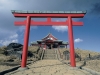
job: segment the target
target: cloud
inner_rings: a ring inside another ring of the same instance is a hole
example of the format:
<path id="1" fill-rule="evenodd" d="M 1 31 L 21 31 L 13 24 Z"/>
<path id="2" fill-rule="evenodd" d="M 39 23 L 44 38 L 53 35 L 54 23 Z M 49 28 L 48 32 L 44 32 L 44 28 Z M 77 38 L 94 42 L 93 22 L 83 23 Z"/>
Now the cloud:
<path id="1" fill-rule="evenodd" d="M 64 32 L 68 30 L 68 26 L 53 26 L 51 27 L 59 32 Z M 66 19 L 59 19 L 61 20 L 56 19 L 55 21 L 57 22 L 62 21 L 66 21 Z"/>
<path id="2" fill-rule="evenodd" d="M 18 39 L 12 39 L 14 40 L 9 39 L 7 40 L 0 40 L 0 44 L 6 46 L 10 43 L 15 42 L 17 43 L 18 41 Z"/>
<path id="3" fill-rule="evenodd" d="M 78 38 L 73 41 L 76 43 L 78 43 L 84 41 L 82 39 Z"/>
<path id="4" fill-rule="evenodd" d="M 51 27 L 59 32 L 64 32 L 68 30 L 68 27 L 66 26 L 53 26 Z"/>
<path id="5" fill-rule="evenodd" d="M 49 0 L 50 1 L 45 0 L 41 1 L 35 0 L 8 0 L 10 1 L 6 0 L 0 0 L 0 14 L 1 12 L 0 17 L 0 35 L 3 35 L 1 36 L 0 37 L 0 43 L 1 45 L 4 41 L 4 44 L 10 41 L 11 42 L 12 40 L 16 40 L 17 41 L 16 39 L 18 39 L 19 35 L 23 34 L 21 33 L 25 33 L 24 32 L 25 27 L 23 26 L 24 27 L 19 26 L 21 27 L 14 26 L 14 21 L 16 20 L 14 16 L 12 15 L 11 10 L 36 10 L 45 11 L 43 10 L 47 11 L 49 10 L 50 11 L 60 11 L 75 10 L 86 10 L 90 11 L 90 8 L 94 8 L 91 11 L 93 10 L 94 11 L 99 9 L 100 5 L 99 6 L 100 0 L 94 1 L 96 0 L 66 0 L 60 1 L 62 0 L 57 0 L 59 2 L 57 3 L 56 4 L 56 0 Z M 67 26 L 52 26 L 52 28 L 60 32 L 64 32 L 68 30 Z M 17 31 L 20 31 L 20 33 L 17 37 Z M 31 27 L 31 29 L 30 30 L 34 28 L 35 27 Z M 94 3 L 98 3 L 97 5 Z M 94 6 L 91 4 L 95 4 Z M 60 5 L 62 6 L 59 6 Z M 66 7 L 68 8 L 65 8 Z M 18 19 L 19 21 L 19 18 Z"/>
<path id="6" fill-rule="evenodd" d="M 18 36 L 18 34 L 15 34 L 9 37 L 11 39 L 19 37 Z"/>
<path id="7" fill-rule="evenodd" d="M 4 40 L 0 40 L 0 45 L 3 41 Z"/>
<path id="8" fill-rule="evenodd" d="M 2 45 L 6 45 L 5 46 L 12 42 L 16 42 L 17 44 L 18 40 L 18 34 L 16 32 L 15 34 L 8 36 L 7 37 L 0 40 L 0 44 Z"/>
<path id="9" fill-rule="evenodd" d="M 20 26 L 19 29 L 20 32 L 23 32 L 25 30 L 25 26 Z"/>
<path id="10" fill-rule="evenodd" d="M 7 10 L 10 9 L 17 8 L 19 7 L 15 5 L 18 5 L 18 2 L 15 0 L 9 0 L 11 1 L 5 0 L 0 0 L 0 9 L 5 10 L 5 9 Z M 8 6 L 9 6 L 9 7 L 8 8 Z"/>
<path id="11" fill-rule="evenodd" d="M 18 30 L 21 32 L 25 31 L 25 26 L 20 26 Z M 30 30 L 35 29 L 38 27 L 36 26 L 30 26 Z"/>
<path id="12" fill-rule="evenodd" d="M 18 40 L 19 39 L 15 39 L 13 40 L 12 41 L 12 42 L 16 42 L 17 44 Z"/>

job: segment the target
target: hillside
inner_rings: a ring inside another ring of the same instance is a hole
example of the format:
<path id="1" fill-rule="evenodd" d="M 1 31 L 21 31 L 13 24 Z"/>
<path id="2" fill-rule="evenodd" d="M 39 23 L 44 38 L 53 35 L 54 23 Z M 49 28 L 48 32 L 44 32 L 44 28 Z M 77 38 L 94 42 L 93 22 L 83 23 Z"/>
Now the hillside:
<path id="1" fill-rule="evenodd" d="M 84 62 L 85 60 L 86 62 L 87 63 L 83 66 L 81 67 L 86 67 L 96 71 L 100 72 L 100 56 L 99 58 L 100 54 L 100 53 L 87 50 L 75 49 L 75 54 L 77 54 L 80 58 L 81 56 L 81 62 L 79 58 L 76 58 L 76 65 L 78 66 L 83 64 Z M 9 69 L 15 66 L 20 65 L 21 62 L 20 62 L 18 58 L 7 56 L 3 54 L 4 50 L 4 48 L 7 48 L 5 47 L 0 47 L 0 68 L 1 66 L 0 71 L 2 71 L 8 69 Z M 35 61 L 40 59 L 40 55 L 42 51 L 40 50 L 37 54 L 38 47 L 33 46 L 29 46 L 28 48 L 28 52 L 29 50 L 33 55 L 34 53 L 35 57 L 34 56 L 30 57 L 28 57 L 27 61 Z M 64 48 L 60 48 L 59 50 L 61 54 L 63 60 L 67 62 L 70 62 L 70 57 L 69 60 L 66 60 L 65 57 L 64 52 L 67 51 L 69 52 L 69 49 Z M 8 61 L 9 62 L 11 63 L 9 65 Z M 9 61 L 11 60 L 12 60 L 14 61 Z"/>
<path id="2" fill-rule="evenodd" d="M 100 55 L 100 53 L 99 52 L 95 52 L 87 50 L 75 49 L 75 53 L 76 53 L 80 56 L 81 54 L 81 58 L 84 59 L 87 57 L 89 57 L 89 53 L 91 57 L 93 57 L 97 55 Z M 63 55 L 64 50 L 65 51 L 69 51 L 70 53 L 69 49 L 63 48 L 61 49 L 59 49 L 62 55 Z"/>
<path id="3" fill-rule="evenodd" d="M 81 62 L 79 58 L 76 58 L 76 66 L 79 66 L 83 64 L 84 62 L 85 61 L 86 61 L 85 65 L 81 67 L 84 67 L 94 70 L 98 72 L 100 72 L 100 53 L 99 52 L 95 52 L 87 50 L 75 49 L 75 53 L 80 57 L 81 55 Z M 65 54 L 64 56 L 63 52 L 68 51 L 70 50 L 68 49 L 59 49 L 59 50 L 64 61 L 68 63 L 69 62 L 71 61 L 69 60 L 65 60 Z"/>
<path id="4" fill-rule="evenodd" d="M 8 56 L 10 55 L 6 56 L 4 53 L 6 47 L 4 46 L 2 47 L 0 47 L 0 72 L 6 70 L 7 70 L 16 66 L 20 65 L 21 63 L 21 61 L 17 58 L 15 57 L 17 56 Z M 38 52 L 38 47 L 33 47 L 35 46 L 31 47 L 29 45 L 28 50 L 29 51 L 34 55 L 30 57 L 28 57 L 27 62 L 28 63 L 36 61 L 40 59 L 40 56 L 42 51 L 41 48 Z"/>

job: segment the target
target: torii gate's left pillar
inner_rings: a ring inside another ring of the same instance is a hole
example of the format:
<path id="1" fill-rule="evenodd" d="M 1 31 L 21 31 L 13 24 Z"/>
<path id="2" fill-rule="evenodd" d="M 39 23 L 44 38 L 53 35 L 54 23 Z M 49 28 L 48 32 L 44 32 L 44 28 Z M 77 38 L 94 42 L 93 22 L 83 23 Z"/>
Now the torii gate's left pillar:
<path id="1" fill-rule="evenodd" d="M 27 56 L 28 52 L 27 54 L 28 50 L 27 52 L 28 48 L 28 43 L 29 39 L 30 27 L 31 17 L 29 16 L 28 15 L 26 20 L 26 24 L 25 28 L 26 26 L 24 37 L 24 41 L 23 52 L 22 59 L 21 68 L 25 68 L 26 66 L 27 61 L 26 63 L 27 60 Z"/>

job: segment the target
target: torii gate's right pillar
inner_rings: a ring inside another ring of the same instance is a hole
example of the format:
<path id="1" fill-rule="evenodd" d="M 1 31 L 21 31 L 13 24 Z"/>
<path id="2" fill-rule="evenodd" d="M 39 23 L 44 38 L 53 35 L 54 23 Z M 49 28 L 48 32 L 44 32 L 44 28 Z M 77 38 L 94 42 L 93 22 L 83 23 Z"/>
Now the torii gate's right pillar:
<path id="1" fill-rule="evenodd" d="M 68 30 L 69 40 L 70 52 L 70 59 L 71 63 L 70 63 L 72 67 L 76 67 L 75 57 L 74 46 L 74 42 L 73 33 L 72 22 L 72 18 L 70 17 L 68 17 Z"/>

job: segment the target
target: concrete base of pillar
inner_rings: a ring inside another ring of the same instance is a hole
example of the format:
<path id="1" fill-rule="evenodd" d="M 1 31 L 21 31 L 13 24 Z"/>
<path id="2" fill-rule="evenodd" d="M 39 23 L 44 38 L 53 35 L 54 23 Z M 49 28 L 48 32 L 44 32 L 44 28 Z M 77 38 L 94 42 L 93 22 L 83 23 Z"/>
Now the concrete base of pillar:
<path id="1" fill-rule="evenodd" d="M 19 71 L 21 71 L 29 69 L 28 67 L 22 67 L 18 68 Z"/>

